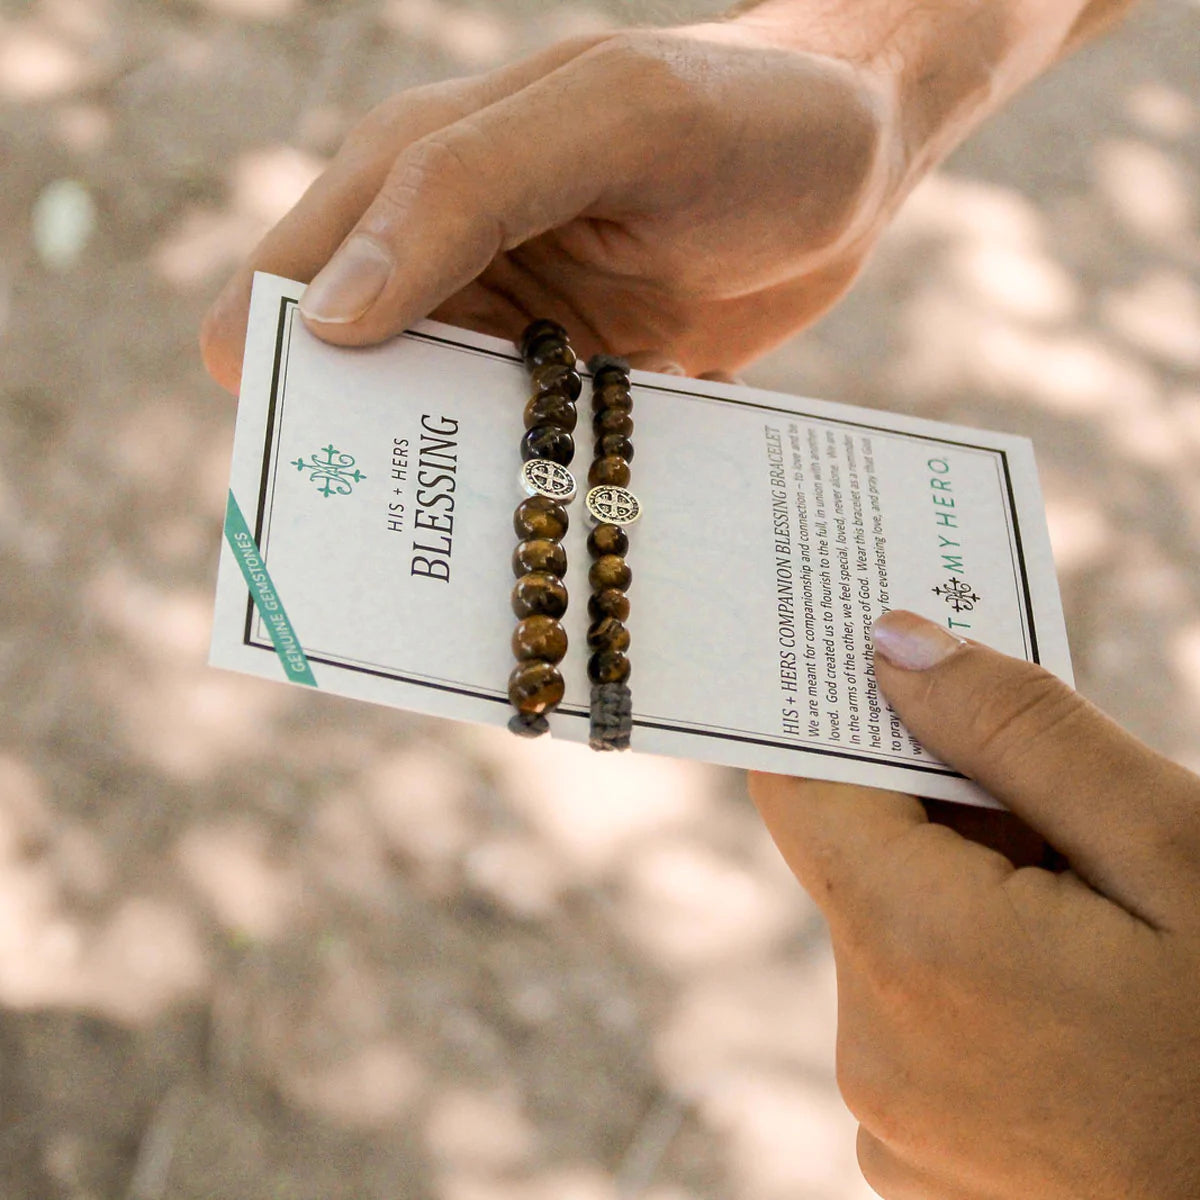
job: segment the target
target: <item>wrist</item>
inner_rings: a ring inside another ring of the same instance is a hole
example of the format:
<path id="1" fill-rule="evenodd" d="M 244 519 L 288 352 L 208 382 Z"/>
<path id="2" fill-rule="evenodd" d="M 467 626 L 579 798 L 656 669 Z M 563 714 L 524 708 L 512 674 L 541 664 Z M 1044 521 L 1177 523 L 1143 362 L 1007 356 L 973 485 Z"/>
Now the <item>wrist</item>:
<path id="1" fill-rule="evenodd" d="M 917 0 L 760 0 L 735 6 L 725 19 L 746 33 L 779 48 L 817 54 L 844 61 L 872 79 L 877 90 L 893 107 L 898 152 L 906 179 L 901 194 L 946 155 L 982 121 L 1062 54 L 1083 13 L 1095 7 L 1096 0 L 994 0 L 947 0 L 933 5 Z M 1122 7 L 1126 0 L 1105 1 Z"/>

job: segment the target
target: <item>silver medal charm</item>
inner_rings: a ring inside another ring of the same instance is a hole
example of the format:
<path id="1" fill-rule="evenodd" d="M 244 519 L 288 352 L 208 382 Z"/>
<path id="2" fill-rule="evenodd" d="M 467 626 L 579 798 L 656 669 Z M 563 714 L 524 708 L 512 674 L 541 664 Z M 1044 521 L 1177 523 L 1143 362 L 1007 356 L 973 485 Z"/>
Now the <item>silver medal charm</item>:
<path id="1" fill-rule="evenodd" d="M 620 526 L 629 525 L 637 521 L 642 513 L 641 503 L 631 491 L 614 485 L 603 485 L 592 488 L 587 494 L 585 501 L 588 512 L 597 522 L 614 524 Z"/>
<path id="2" fill-rule="evenodd" d="M 571 472 L 561 465 L 551 460 L 534 458 L 523 463 L 521 474 L 521 483 L 528 496 L 539 495 L 561 502 L 568 502 L 574 498 L 577 493 L 576 482 Z"/>

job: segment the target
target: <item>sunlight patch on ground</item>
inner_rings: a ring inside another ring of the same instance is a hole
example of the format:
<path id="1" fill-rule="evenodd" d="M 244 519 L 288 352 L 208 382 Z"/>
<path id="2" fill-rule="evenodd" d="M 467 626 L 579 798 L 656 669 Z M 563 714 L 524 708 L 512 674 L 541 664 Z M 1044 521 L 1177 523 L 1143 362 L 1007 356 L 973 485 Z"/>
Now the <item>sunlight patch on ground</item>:
<path id="1" fill-rule="evenodd" d="M 500 785 L 515 807 L 575 871 L 597 876 L 615 867 L 630 844 L 653 833 L 699 819 L 711 802 L 711 771 L 700 764 L 647 755 L 598 755 L 585 747 L 543 739 L 533 747 L 503 732 L 472 729 L 471 734 L 497 768 Z"/>
<path id="2" fill-rule="evenodd" d="M 1147 133 L 1164 138 L 1180 139 L 1189 135 L 1196 127 L 1198 119 L 1197 108 L 1193 99 L 1175 89 L 1158 82 L 1140 84 L 1129 91 L 1125 103 L 1126 111 Z"/>
<path id="3" fill-rule="evenodd" d="M 1195 244 L 1196 208 L 1194 186 L 1179 165 L 1161 149 L 1139 141 L 1111 139 L 1101 143 L 1094 151 L 1095 171 L 1099 189 L 1130 229 L 1151 242 L 1168 242 L 1183 238 Z"/>
<path id="4" fill-rule="evenodd" d="M 280 21 L 291 15 L 298 6 L 297 0 L 197 0 L 205 7 L 217 14 L 238 19 L 261 21 Z"/>
<path id="5" fill-rule="evenodd" d="M 191 204 L 153 252 L 153 260 L 161 276 L 179 288 L 190 288 L 228 274 L 245 259 L 264 234 L 291 209 L 325 167 L 325 160 L 285 144 L 248 151 L 238 159 L 230 173 L 230 204 L 219 210 L 208 204 Z"/>
<path id="6" fill-rule="evenodd" d="M 371 1129 L 387 1128 L 403 1120 L 417 1097 L 424 1079 L 424 1072 L 416 1058 L 404 1043 L 392 1038 L 383 1038 L 339 1053 L 313 1056 L 284 1075 L 281 1081 L 286 1094 L 299 1105 L 337 1122 L 354 1128 Z M 322 1063 L 318 1061 L 322 1056 L 329 1061 Z"/>
<path id="7" fill-rule="evenodd" d="M 382 12 L 384 24 L 403 37 L 420 39 L 434 43 L 449 56 L 467 66 L 481 67 L 495 64 L 511 55 L 515 47 L 515 38 L 511 21 L 491 10 L 447 4 L 442 0 L 389 0 Z"/>
<path id="8" fill-rule="evenodd" d="M 727 1138 L 730 1163 L 743 1189 L 757 1200 L 795 1200 L 796 1195 L 849 1198 L 855 1194 L 847 1181 L 854 1176 L 854 1118 L 838 1105 L 830 1105 L 827 1089 L 765 1061 L 726 1073 L 696 1099 L 709 1127 Z M 863 1183 L 860 1193 L 865 1198 L 874 1194 Z"/>
<path id="9" fill-rule="evenodd" d="M 18 102 L 44 101 L 73 91 L 88 77 L 87 59 L 59 38 L 29 25 L 12 25 L 0 22 L 0 95 Z"/>
<path id="10" fill-rule="evenodd" d="M 1047 487 L 1046 509 L 1055 563 L 1060 573 L 1070 573 L 1095 567 L 1115 545 L 1113 531 L 1105 514 L 1079 493 L 1074 487 L 1062 489 L 1061 494 L 1051 495 Z"/>
<path id="11" fill-rule="evenodd" d="M 1184 271 L 1157 269 L 1144 275 L 1128 288 L 1109 291 L 1100 297 L 1101 310 L 1108 325 L 1135 347 L 1166 362 L 1169 366 L 1183 370 L 1200 369 L 1200 288 Z"/>
<path id="12" fill-rule="evenodd" d="M 720 962 L 732 966 L 772 952 L 795 923 L 798 907 L 793 890 L 779 888 L 699 842 L 677 837 L 660 839 L 632 850 L 621 864 L 619 902 L 625 936 L 664 967 L 684 972 Z"/>
<path id="13" fill-rule="evenodd" d="M 536 1145 L 536 1131 L 525 1116 L 519 1095 L 510 1090 L 482 1090 L 459 1087 L 447 1089 L 435 1097 L 424 1127 L 426 1145 L 434 1159 L 467 1173 L 486 1171 L 511 1171 L 530 1159 Z"/>
<path id="14" fill-rule="evenodd" d="M 1171 638 L 1171 658 L 1178 666 L 1178 674 L 1195 708 L 1200 712 L 1200 624 L 1193 624 L 1175 633 Z"/>
<path id="15" fill-rule="evenodd" d="M 255 939 L 267 939 L 279 936 L 298 913 L 302 898 L 302 884 L 294 863 L 272 849 L 266 829 L 244 818 L 212 826 L 196 826 L 186 832 L 174 851 L 185 878 L 203 897 L 212 913 L 229 931 Z"/>
<path id="16" fill-rule="evenodd" d="M 768 1061 L 825 1082 L 831 1095 L 834 1087 L 834 1049 L 828 1033 L 836 1023 L 836 985 L 833 958 L 827 943 L 823 943 L 819 954 L 801 964 L 767 960 L 738 966 L 735 971 L 713 970 L 690 981 L 679 993 L 655 1038 L 655 1058 L 672 1088 L 682 1096 L 696 1096 L 716 1086 L 727 1073 Z"/>

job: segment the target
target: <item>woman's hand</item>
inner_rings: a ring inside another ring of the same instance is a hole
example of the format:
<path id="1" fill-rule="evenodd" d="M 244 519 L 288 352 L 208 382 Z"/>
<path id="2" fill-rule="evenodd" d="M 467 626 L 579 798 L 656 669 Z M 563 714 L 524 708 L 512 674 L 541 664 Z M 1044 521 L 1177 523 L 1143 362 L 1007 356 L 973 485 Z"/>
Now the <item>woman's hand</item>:
<path id="1" fill-rule="evenodd" d="M 326 341 L 354 345 L 384 340 L 426 315 L 511 339 L 535 314 L 563 321 L 584 356 L 601 349 L 629 354 L 651 349 L 672 357 L 693 373 L 736 368 L 819 315 L 845 290 L 880 232 L 905 180 L 905 156 L 896 126 L 893 89 L 884 70 L 824 55 L 814 33 L 812 51 L 780 45 L 768 27 L 734 21 L 667 30 L 637 30 L 560 44 L 528 60 L 483 76 L 404 92 L 374 110 L 350 135 L 333 163 L 232 280 L 209 314 L 201 341 L 213 377 L 232 390 L 238 383 L 252 271 L 262 270 L 312 282 L 300 306 L 310 328 Z"/>
<path id="2" fill-rule="evenodd" d="M 938 625 L 896 611 L 875 626 L 877 681 L 903 720 L 929 749 L 973 778 L 1048 839 L 1069 860 L 1069 870 L 1016 869 L 1009 859 L 929 820 L 921 802 L 900 794 L 762 775 L 752 777 L 752 794 L 787 861 L 828 918 L 837 964 L 839 997 L 838 1070 L 843 1095 L 860 1122 L 859 1157 L 867 1181 L 887 1200 L 1195 1200 L 1200 1187 L 1200 779 L 1149 750 L 1044 671 L 972 643 L 960 644 Z"/>

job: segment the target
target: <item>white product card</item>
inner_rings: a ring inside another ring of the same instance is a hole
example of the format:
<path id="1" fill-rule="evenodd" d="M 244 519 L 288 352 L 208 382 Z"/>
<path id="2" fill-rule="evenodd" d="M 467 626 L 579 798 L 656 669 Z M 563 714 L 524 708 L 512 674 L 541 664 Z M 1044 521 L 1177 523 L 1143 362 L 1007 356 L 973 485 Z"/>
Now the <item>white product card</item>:
<path id="1" fill-rule="evenodd" d="M 875 616 L 904 607 L 1071 680 L 1067 641 L 1031 444 L 1022 438 L 741 387 L 634 371 L 633 480 L 644 514 L 630 529 L 633 749 L 741 767 L 905 790 L 928 797 L 990 804 L 973 784 L 926 752 L 901 725 L 876 688 L 868 633 Z M 518 478 L 528 375 L 512 344 L 428 321 L 378 348 L 346 350 L 325 345 L 306 330 L 295 306 L 303 285 L 260 274 L 254 288 L 233 457 L 229 513 L 221 557 L 211 661 L 218 666 L 430 715 L 502 726 L 509 720 L 513 510 L 525 496 Z M 586 743 L 588 734 L 586 513 L 579 498 L 569 507 L 566 699 L 549 720 L 553 736 Z M 591 457 L 589 382 L 585 374 L 574 473 L 583 482 Z"/>

